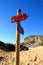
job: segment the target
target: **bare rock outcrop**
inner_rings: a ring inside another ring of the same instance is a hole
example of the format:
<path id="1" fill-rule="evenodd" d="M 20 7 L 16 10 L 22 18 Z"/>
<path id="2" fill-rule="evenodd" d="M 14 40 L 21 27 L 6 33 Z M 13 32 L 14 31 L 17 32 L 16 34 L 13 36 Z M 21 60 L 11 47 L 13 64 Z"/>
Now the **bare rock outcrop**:
<path id="1" fill-rule="evenodd" d="M 33 35 L 31 36 L 27 36 L 24 40 L 24 44 L 28 45 L 28 47 L 35 47 L 39 45 L 39 43 L 42 43 L 43 46 L 43 36 L 39 35 Z"/>

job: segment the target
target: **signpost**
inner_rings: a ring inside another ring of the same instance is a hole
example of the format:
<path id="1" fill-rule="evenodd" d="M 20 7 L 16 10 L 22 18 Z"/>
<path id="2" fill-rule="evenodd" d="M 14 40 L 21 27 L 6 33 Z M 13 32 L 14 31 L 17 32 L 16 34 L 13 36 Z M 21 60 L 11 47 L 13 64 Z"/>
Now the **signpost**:
<path id="1" fill-rule="evenodd" d="M 27 19 L 28 15 L 24 13 L 22 14 L 20 14 L 16 16 L 13 16 L 12 19 L 13 20 L 12 23 L 17 22 L 17 21 L 20 22 L 26 19 Z"/>
<path id="2" fill-rule="evenodd" d="M 20 34 L 17 29 L 16 30 L 16 65 L 20 65 Z M 21 9 L 17 10 L 17 15 L 20 15 L 21 14 L 21 10 L 19 10 Z M 18 21 L 17 24 L 16 28 L 17 28 L 20 23 L 20 21 Z"/>
<path id="3" fill-rule="evenodd" d="M 12 23 L 16 22 L 17 23 L 16 26 L 16 65 L 20 65 L 20 32 L 22 35 L 24 31 L 23 30 L 22 26 L 20 24 L 21 21 L 25 20 L 28 16 L 28 15 L 24 13 L 25 14 L 21 14 L 21 9 L 18 9 L 17 12 L 17 16 L 13 16 L 11 20 Z"/>

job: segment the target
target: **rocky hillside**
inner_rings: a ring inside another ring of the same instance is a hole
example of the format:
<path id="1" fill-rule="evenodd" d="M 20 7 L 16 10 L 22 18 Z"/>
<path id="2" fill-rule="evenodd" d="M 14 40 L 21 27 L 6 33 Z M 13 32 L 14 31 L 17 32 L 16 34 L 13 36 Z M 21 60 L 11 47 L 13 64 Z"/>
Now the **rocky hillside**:
<path id="1" fill-rule="evenodd" d="M 24 40 L 25 43 L 38 43 L 41 42 L 39 43 L 43 42 L 43 36 L 39 35 L 34 35 L 30 36 L 27 36 Z"/>
<path id="2" fill-rule="evenodd" d="M 30 36 L 27 36 L 24 40 L 24 44 L 29 47 L 35 47 L 39 45 L 40 44 L 42 44 L 43 46 L 43 36 L 39 35 L 34 35 Z"/>

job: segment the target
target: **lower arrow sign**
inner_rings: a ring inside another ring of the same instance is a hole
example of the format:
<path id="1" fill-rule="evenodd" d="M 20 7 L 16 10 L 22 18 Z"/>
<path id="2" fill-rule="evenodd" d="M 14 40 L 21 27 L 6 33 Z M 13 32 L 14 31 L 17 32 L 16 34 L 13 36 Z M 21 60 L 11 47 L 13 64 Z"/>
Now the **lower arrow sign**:
<path id="1" fill-rule="evenodd" d="M 23 27 L 19 24 L 18 23 L 17 29 L 19 33 L 24 34 L 24 32 Z"/>

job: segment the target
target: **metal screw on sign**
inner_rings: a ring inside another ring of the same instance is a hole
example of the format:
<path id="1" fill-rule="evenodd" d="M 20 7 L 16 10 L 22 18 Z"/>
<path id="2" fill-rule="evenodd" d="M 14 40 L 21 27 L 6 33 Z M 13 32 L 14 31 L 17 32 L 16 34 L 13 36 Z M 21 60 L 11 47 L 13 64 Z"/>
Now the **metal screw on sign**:
<path id="1" fill-rule="evenodd" d="M 23 34 L 24 34 L 24 31 L 21 25 L 20 26 L 20 22 L 26 19 L 27 19 L 28 15 L 24 13 L 25 14 L 21 14 L 21 9 L 18 9 L 17 11 L 17 15 L 12 17 L 11 21 L 12 23 L 16 22 L 17 23 L 16 26 L 16 65 L 20 65 L 20 33 Z"/>

